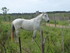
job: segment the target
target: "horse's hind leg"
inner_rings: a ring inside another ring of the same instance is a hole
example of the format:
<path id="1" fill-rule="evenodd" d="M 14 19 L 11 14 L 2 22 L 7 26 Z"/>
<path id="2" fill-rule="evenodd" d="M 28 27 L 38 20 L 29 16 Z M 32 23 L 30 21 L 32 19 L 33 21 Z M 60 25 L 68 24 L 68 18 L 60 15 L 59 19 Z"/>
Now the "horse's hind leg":
<path id="1" fill-rule="evenodd" d="M 19 40 L 18 41 L 19 35 L 19 30 L 16 30 L 15 41 L 18 42 Z"/>

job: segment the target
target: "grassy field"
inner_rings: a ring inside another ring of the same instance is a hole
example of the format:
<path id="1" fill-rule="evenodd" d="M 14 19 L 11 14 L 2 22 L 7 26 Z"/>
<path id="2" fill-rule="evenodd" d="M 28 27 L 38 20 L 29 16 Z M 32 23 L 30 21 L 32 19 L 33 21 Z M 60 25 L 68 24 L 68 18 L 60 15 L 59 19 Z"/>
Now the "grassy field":
<path id="1" fill-rule="evenodd" d="M 41 26 L 43 30 L 43 34 L 44 38 L 47 37 L 46 39 L 45 48 L 45 53 L 62 53 L 63 51 L 63 44 L 64 46 L 64 53 L 70 53 L 70 28 L 62 28 L 52 27 L 46 26 L 44 22 L 41 24 Z M 8 15 L 6 16 L 10 19 L 7 20 L 6 18 L 4 21 L 4 18 L 1 14 L 0 19 L 0 53 L 19 53 L 19 44 L 11 41 L 11 22 L 14 18 L 15 20 L 15 17 L 18 17 L 13 15 L 13 16 Z M 41 53 L 41 39 L 40 34 L 41 33 L 37 32 L 37 36 L 34 42 L 32 42 L 32 37 L 33 33 L 32 35 L 33 32 L 32 31 L 20 30 L 20 35 L 19 35 L 21 39 L 22 51 L 22 53 Z M 61 25 L 69 26 L 69 22 L 66 20 L 58 20 L 57 19 L 56 24 Z M 22 17 L 27 17 L 25 18 L 30 17 L 28 18 L 32 17 L 31 18 L 36 16 L 37 15 L 32 16 L 34 15 L 30 16 L 30 14 L 27 15 L 23 16 L 19 16 Z M 51 24 L 55 24 L 55 20 L 51 20 L 50 23 Z M 69 14 L 67 15 L 68 14 L 61 14 L 62 17 L 64 15 L 67 17 L 68 16 L 69 18 Z M 53 14 L 49 14 L 49 17 L 53 17 Z M 60 14 L 55 14 L 59 16 Z M 64 43 L 65 44 L 62 43 L 63 41 Z M 64 37 L 64 41 L 63 39 Z"/>
<path id="2" fill-rule="evenodd" d="M 47 35 L 45 46 L 45 53 L 61 53 L 62 51 L 62 34 L 64 37 L 64 53 L 70 53 L 70 29 L 65 29 L 67 28 L 63 29 L 54 27 L 56 28 L 52 27 L 49 27 L 44 25 L 41 25 L 42 28 L 44 32 L 43 33 L 45 34 L 43 34 L 45 38 Z M 18 45 L 20 44 L 12 42 L 11 41 L 10 37 L 11 33 L 11 24 L 8 22 L 1 22 L 0 29 L 1 33 L 0 34 L 0 52 L 3 53 L 4 53 L 6 49 L 6 53 L 19 53 L 19 46 Z M 41 53 L 41 40 L 39 32 L 37 32 L 37 36 L 35 40 L 37 42 L 32 42 L 32 31 L 20 30 L 20 35 L 19 35 L 21 38 L 22 52 L 23 53 Z"/>

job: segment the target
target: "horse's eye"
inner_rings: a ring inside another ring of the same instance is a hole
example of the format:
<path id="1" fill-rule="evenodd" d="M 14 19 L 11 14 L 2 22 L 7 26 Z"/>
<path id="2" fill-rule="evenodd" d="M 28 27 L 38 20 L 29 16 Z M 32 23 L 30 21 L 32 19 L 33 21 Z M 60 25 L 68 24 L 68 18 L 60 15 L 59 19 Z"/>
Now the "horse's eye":
<path id="1" fill-rule="evenodd" d="M 46 15 L 45 16 L 46 18 Z"/>

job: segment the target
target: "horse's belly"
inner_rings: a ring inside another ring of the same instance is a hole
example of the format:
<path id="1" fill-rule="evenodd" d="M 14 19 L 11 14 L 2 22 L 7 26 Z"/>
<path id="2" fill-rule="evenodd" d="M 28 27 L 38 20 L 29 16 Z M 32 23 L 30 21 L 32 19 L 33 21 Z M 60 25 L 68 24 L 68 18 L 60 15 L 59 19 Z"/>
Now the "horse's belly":
<path id="1" fill-rule="evenodd" d="M 33 30 L 33 25 L 31 24 L 23 24 L 22 28 L 26 30 Z"/>
<path id="2" fill-rule="evenodd" d="M 35 30 L 36 28 L 36 30 L 40 29 L 40 25 L 36 23 L 28 21 L 27 22 L 23 22 L 22 27 L 23 29 L 30 30 Z"/>
<path id="3" fill-rule="evenodd" d="M 33 30 L 33 27 L 25 26 L 27 27 L 23 27 L 23 29 L 28 30 Z"/>

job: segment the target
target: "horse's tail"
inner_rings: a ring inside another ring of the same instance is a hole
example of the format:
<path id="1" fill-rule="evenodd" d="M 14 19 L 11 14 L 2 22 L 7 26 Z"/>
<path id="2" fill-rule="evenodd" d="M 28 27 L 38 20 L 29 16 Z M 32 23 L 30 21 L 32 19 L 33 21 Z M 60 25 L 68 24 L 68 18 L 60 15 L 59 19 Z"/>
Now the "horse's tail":
<path id="1" fill-rule="evenodd" d="M 11 40 L 14 40 L 15 32 L 15 28 L 13 24 L 12 26 L 12 31 L 11 36 Z"/>

